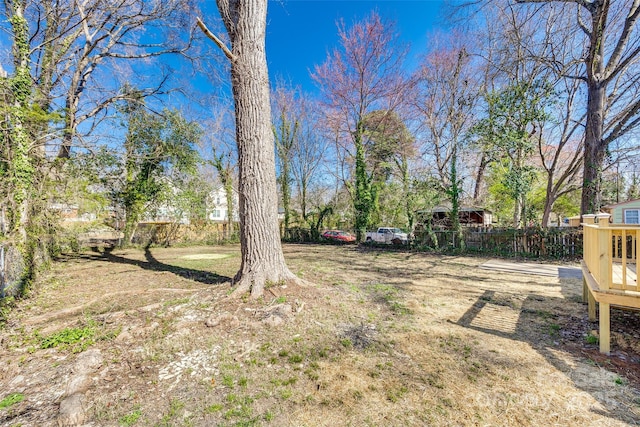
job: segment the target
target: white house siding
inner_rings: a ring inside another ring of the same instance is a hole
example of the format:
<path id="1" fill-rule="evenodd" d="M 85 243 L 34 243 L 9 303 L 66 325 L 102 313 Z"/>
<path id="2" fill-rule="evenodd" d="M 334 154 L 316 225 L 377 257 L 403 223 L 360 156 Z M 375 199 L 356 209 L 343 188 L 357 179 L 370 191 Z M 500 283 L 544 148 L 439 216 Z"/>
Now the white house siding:
<path id="1" fill-rule="evenodd" d="M 223 187 L 219 187 L 211 193 L 209 198 L 208 215 L 209 220 L 216 221 L 228 221 L 229 215 L 229 210 L 227 204 L 226 195 Z M 233 194 L 233 205 L 232 220 L 235 222 L 239 221 L 238 208 L 239 201 L 237 192 L 234 189 Z"/>

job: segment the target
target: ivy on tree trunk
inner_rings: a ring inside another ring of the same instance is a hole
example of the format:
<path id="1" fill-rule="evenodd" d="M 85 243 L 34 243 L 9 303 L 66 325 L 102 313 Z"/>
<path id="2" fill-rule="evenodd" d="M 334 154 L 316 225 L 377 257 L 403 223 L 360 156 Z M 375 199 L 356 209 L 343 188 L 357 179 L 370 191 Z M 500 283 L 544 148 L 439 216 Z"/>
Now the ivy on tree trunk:
<path id="1" fill-rule="evenodd" d="M 354 199 L 356 237 L 359 242 L 364 241 L 366 234 L 366 229 L 370 226 L 372 214 L 376 207 L 375 187 L 372 178 L 367 171 L 364 147 L 362 139 L 363 129 L 363 124 L 359 121 L 354 137 L 354 142 L 356 150 L 355 167 L 356 176 L 355 179 L 355 201 Z"/>

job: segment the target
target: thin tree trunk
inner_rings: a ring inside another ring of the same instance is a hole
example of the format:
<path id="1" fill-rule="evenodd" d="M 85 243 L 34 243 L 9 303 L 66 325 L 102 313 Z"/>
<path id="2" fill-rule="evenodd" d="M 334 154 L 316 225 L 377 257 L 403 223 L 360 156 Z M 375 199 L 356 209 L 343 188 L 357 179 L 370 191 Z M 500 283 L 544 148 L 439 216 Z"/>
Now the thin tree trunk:
<path id="1" fill-rule="evenodd" d="M 301 195 L 300 193 L 301 201 L 301 211 L 303 220 L 306 224 L 307 220 L 307 208 L 306 210 L 307 202 L 307 187 L 306 182 L 302 182 L 301 187 Z"/>
<path id="2" fill-rule="evenodd" d="M 291 211 L 290 203 L 291 199 L 291 193 L 289 175 L 290 175 L 289 168 L 289 160 L 284 158 L 283 157 L 281 167 L 282 165 L 281 178 L 281 184 L 282 200 L 284 212 L 284 226 L 285 232 L 289 227 L 290 223 Z"/>
<path id="3" fill-rule="evenodd" d="M 517 196 L 514 202 L 515 207 L 514 205 L 513 226 L 514 228 L 519 229 L 521 228 L 523 204 L 523 197 L 524 196 L 521 195 Z"/>
<path id="4" fill-rule="evenodd" d="M 487 153 L 483 152 L 476 176 L 473 199 L 477 204 L 480 194 L 480 192 L 485 171 L 488 164 L 488 158 Z"/>
<path id="5" fill-rule="evenodd" d="M 410 181 L 407 161 L 406 158 L 403 158 L 401 164 L 402 175 L 403 195 L 405 199 L 405 209 L 407 217 L 407 233 L 413 233 L 414 229 L 414 196 L 411 192 L 410 187 Z"/>

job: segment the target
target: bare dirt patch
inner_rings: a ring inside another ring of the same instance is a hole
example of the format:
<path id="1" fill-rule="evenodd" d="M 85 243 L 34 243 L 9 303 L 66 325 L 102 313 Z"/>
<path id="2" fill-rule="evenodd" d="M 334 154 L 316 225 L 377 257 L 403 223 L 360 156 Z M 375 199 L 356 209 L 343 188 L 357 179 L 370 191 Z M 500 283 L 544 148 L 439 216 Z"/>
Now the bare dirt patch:
<path id="1" fill-rule="evenodd" d="M 280 426 L 533 425 L 632 425 L 640 423 L 639 314 L 613 310 L 612 327 L 614 354 L 609 358 L 599 355 L 595 336 L 589 334 L 598 327 L 588 321 L 579 279 L 504 273 L 479 269 L 486 259 L 358 249 L 352 246 L 287 245 L 284 250 L 291 270 L 311 284 L 306 286 L 271 285 L 261 300 L 230 300 L 228 282 L 240 265 L 239 247 L 229 246 L 131 250 L 66 256 L 42 279 L 31 297 L 20 302 L 0 336 L 0 399 L 10 398 L 0 410 L 0 426 L 39 426 L 74 425 L 60 414 L 71 402 L 81 407 L 84 426 L 160 426 L 267 425 Z M 80 369 L 79 364 L 85 354 L 101 364 Z"/>

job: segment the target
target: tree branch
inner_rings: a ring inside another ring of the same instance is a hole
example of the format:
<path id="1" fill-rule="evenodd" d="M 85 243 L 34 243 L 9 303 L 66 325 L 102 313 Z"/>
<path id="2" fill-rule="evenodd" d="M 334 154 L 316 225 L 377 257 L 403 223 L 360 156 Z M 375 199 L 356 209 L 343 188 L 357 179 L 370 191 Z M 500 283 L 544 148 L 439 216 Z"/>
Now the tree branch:
<path id="1" fill-rule="evenodd" d="M 640 113 L 640 101 L 637 101 L 626 109 L 623 116 L 616 125 L 611 131 L 609 135 L 603 138 L 604 142 L 608 145 L 616 139 L 622 136 L 637 126 L 640 122 L 640 117 L 632 118 Z"/>
<path id="2" fill-rule="evenodd" d="M 196 19 L 198 25 L 205 35 L 210 39 L 222 50 L 225 55 L 230 61 L 234 62 L 236 59 L 231 51 L 216 35 L 211 32 L 198 16 Z"/>
<path id="3" fill-rule="evenodd" d="M 576 13 L 576 15 L 577 23 L 580 29 L 584 32 L 586 36 L 590 38 L 591 36 L 591 30 L 588 29 L 586 25 L 582 20 L 581 15 L 580 17 L 580 13 L 579 9 Z"/>
<path id="4" fill-rule="evenodd" d="M 589 0 L 516 0 L 516 3 L 548 3 L 552 2 L 571 3 L 575 3 L 581 6 L 586 8 L 587 10 L 591 11 L 594 6 Z"/>
<path id="5" fill-rule="evenodd" d="M 635 0 L 629 14 L 625 20 L 624 27 L 613 52 L 611 55 L 609 62 L 605 70 L 605 75 L 607 79 L 611 78 L 621 70 L 619 69 L 624 69 L 628 63 L 628 60 L 638 54 L 639 50 L 637 49 L 630 55 L 627 58 L 619 67 L 619 63 L 632 32 L 640 15 L 639 1 Z"/>
<path id="6" fill-rule="evenodd" d="M 638 47 L 631 53 L 621 62 L 607 75 L 606 80 L 609 81 L 615 78 L 617 75 L 626 70 L 626 69 L 631 63 L 637 59 L 637 57 L 640 53 L 640 47 Z"/>

